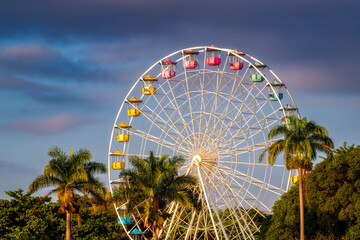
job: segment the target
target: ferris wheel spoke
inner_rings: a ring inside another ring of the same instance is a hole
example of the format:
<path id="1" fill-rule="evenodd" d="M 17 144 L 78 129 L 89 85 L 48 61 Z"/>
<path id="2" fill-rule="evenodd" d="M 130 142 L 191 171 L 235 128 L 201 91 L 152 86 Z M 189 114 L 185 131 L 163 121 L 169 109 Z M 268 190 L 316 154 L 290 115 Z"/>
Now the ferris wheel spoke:
<path id="1" fill-rule="evenodd" d="M 218 123 L 217 121 L 214 125 L 213 131 L 215 130 L 217 125 L 223 118 L 226 114 L 228 110 L 228 107 L 231 105 L 233 98 L 234 100 L 235 94 L 237 91 L 242 85 L 243 80 L 245 76 L 247 73 L 248 69 L 247 69 L 242 77 L 238 82 L 238 84 L 235 90 L 231 92 L 231 93 L 228 98 L 228 101 L 226 106 L 223 110 L 219 118 Z M 235 84 L 236 80 L 235 82 L 236 79 L 230 79 L 230 81 L 232 80 Z M 216 111 L 217 113 L 217 110 Z"/>
<path id="2" fill-rule="evenodd" d="M 256 166 L 269 166 L 268 164 L 264 163 L 248 162 L 233 161 L 229 160 L 220 160 L 224 158 L 219 158 L 217 161 L 218 163 L 223 164 L 234 164 L 239 165 Z M 278 167 L 282 168 L 285 166 L 281 165 L 273 165 L 270 167 Z M 232 155 L 231 157 L 233 157 Z"/>
<path id="3" fill-rule="evenodd" d="M 148 140 L 175 151 L 179 151 L 180 150 L 184 153 L 189 153 L 189 150 L 188 150 L 181 145 L 182 144 L 173 139 L 175 143 L 172 143 L 165 140 L 165 139 L 154 136 L 146 132 L 134 128 L 132 132 L 132 134 Z"/>
<path id="4" fill-rule="evenodd" d="M 196 224 L 194 235 L 195 238 L 197 235 L 197 231 L 198 233 L 200 223 L 202 218 L 203 218 L 204 212 L 205 211 L 200 211 Z M 204 230 L 202 234 L 205 234 L 205 232 Z M 201 235 L 199 239 L 201 239 L 202 236 Z M 205 219 L 204 223 L 206 221 Z"/>
<path id="5" fill-rule="evenodd" d="M 216 227 L 216 223 L 212 214 L 212 210 L 211 205 L 208 198 L 209 195 L 207 194 L 206 187 L 205 187 L 199 166 L 200 165 L 197 165 L 198 177 L 200 181 L 201 186 L 203 193 L 204 198 L 207 205 L 209 215 L 211 219 L 213 227 L 214 227 L 215 233 L 217 237 L 217 239 L 219 239 L 219 235 L 218 231 Z M 219 223 L 221 227 L 221 229 L 226 239 L 228 240 L 225 230 L 221 222 L 222 221 L 219 221 Z M 217 209 L 214 210 L 218 220 L 219 219 L 220 219 L 219 216 Z"/>
<path id="6" fill-rule="evenodd" d="M 179 215 L 181 216 L 184 211 L 187 210 L 183 207 L 180 207 L 180 213 L 177 212 L 178 209 L 180 204 L 179 203 L 175 204 L 174 202 L 172 203 L 171 204 L 168 213 L 173 214 L 172 218 L 169 224 L 168 231 L 166 235 L 165 240 L 170 236 L 170 235 L 172 231 L 175 235 L 176 233 L 176 231 L 174 230 L 173 232 L 173 225 L 175 229 L 176 228 L 176 226 L 180 226 L 179 225 L 180 218 L 178 218 L 175 224 L 174 224 L 175 220 L 174 222 L 175 217 Z M 191 214 L 193 215 L 197 212 L 193 211 L 193 214 L 192 212 L 188 212 L 184 218 L 185 218 Z M 190 168 L 188 168 L 188 169 L 184 174 L 184 175 L 188 175 L 190 171 Z M 167 220 L 166 220 L 163 225 L 164 226 L 166 226 L 167 222 Z M 162 232 L 162 230 L 161 229 L 160 236 Z M 192 223 L 190 223 L 189 228 L 191 224 Z M 182 223 L 185 224 L 187 223 Z M 173 240 L 175 237 L 174 235 L 174 237 Z"/>
<path id="7" fill-rule="evenodd" d="M 228 118 L 232 120 L 233 120 L 234 116 L 233 115 L 228 117 L 228 114 L 232 114 L 234 112 L 232 111 L 234 100 L 232 99 L 234 99 L 240 103 L 241 101 L 241 105 L 244 104 L 245 101 L 238 100 L 235 96 L 231 95 L 229 100 L 229 104 L 223 109 L 223 111 L 218 119 L 218 120 L 214 125 L 214 127 L 212 133 L 216 131 L 218 131 L 217 127 L 219 123 L 223 123 L 220 121 L 224 121 L 227 117 Z M 225 126 L 228 126 L 228 124 L 231 124 L 232 121 L 228 121 L 230 122 Z M 222 131 L 223 131 L 223 129 L 219 129 Z M 230 106 L 230 110 L 229 108 Z M 241 85 L 241 82 L 240 83 Z M 226 131 L 226 128 L 225 129 Z"/>
<path id="8" fill-rule="evenodd" d="M 219 175 L 215 174 L 218 179 L 220 180 L 218 184 L 214 182 L 215 177 L 211 177 L 206 173 L 205 173 L 209 179 L 208 184 L 211 184 L 211 189 L 216 190 L 211 192 L 213 192 L 213 198 L 215 198 L 218 200 L 222 199 L 225 204 L 224 207 L 228 207 L 227 208 L 232 214 L 228 215 L 227 217 L 231 216 L 231 222 L 235 222 L 237 223 L 242 235 L 245 239 L 247 239 L 246 234 L 249 238 L 250 234 L 252 234 L 250 229 L 247 225 L 247 233 L 245 229 L 244 229 L 237 214 L 233 211 L 233 208 L 237 206 L 234 203 L 234 199 L 236 202 L 236 197 L 231 194 L 230 199 L 225 198 L 224 196 L 225 194 L 229 194 L 229 192 L 231 188 L 227 185 L 227 181 L 224 180 L 226 179 L 219 179 Z M 219 219 L 219 221 L 226 221 L 226 219 L 222 220 L 223 219 Z M 242 218 L 243 221 L 246 222 L 246 219 Z M 216 205 L 214 202 L 214 207 L 216 207 Z M 235 205 L 231 205 L 232 202 Z M 217 189 L 220 188 L 221 190 Z M 237 234 L 240 235 L 240 233 Z M 210 196 L 212 195 L 211 193 Z"/>
<path id="9" fill-rule="evenodd" d="M 219 79 L 219 74 L 215 74 L 214 77 L 216 77 L 216 84 L 215 86 L 212 80 L 209 81 L 213 87 L 214 91 L 215 89 L 214 100 L 212 101 L 211 108 L 211 109 L 209 117 L 209 121 L 207 121 L 205 129 L 205 135 L 207 134 L 208 126 L 209 128 L 210 119 L 212 116 L 214 112 L 213 112 L 216 107 L 217 102 L 218 100 L 218 96 L 220 89 L 221 84 L 223 77 L 225 68 L 228 58 L 228 56 L 225 61 L 225 63 L 223 69 L 221 73 L 220 77 Z M 209 100 L 208 103 L 210 102 Z M 204 80 L 205 82 L 205 79 Z"/>
<path id="10" fill-rule="evenodd" d="M 157 127 L 159 131 L 163 132 L 170 138 L 174 141 L 177 142 L 174 137 L 170 136 L 172 135 L 177 136 L 183 136 L 182 133 L 183 131 L 180 132 L 180 131 L 172 121 L 169 122 L 164 120 L 159 114 L 153 111 L 151 110 L 153 109 L 147 109 L 150 111 L 142 110 L 143 115 L 151 122 L 151 124 Z M 185 143 L 188 148 L 190 148 L 192 147 L 192 143 L 190 141 L 186 141 Z M 167 129 L 172 132 L 167 132 L 165 131 Z M 183 140 L 187 139 L 184 137 L 182 137 Z"/>
<path id="11" fill-rule="evenodd" d="M 227 157 L 234 156 L 246 153 L 253 151 L 263 150 L 267 147 L 268 147 L 270 143 L 274 142 L 280 139 L 281 138 L 275 138 L 270 141 L 267 141 L 255 143 L 251 145 L 247 145 L 243 147 L 239 147 L 239 145 L 246 141 L 248 139 L 244 139 L 243 141 L 236 143 L 232 144 L 234 145 L 227 148 L 225 147 L 218 148 L 222 150 L 217 151 L 218 155 L 219 160 Z M 283 167 L 283 165 L 271 165 L 274 166 L 279 166 Z M 267 165 L 269 164 L 264 164 Z"/>
<path id="12" fill-rule="evenodd" d="M 221 209 L 225 208 L 231 212 L 233 212 L 232 208 L 234 207 L 230 205 L 231 199 L 223 197 L 228 193 L 229 189 L 223 188 L 222 187 L 223 191 L 219 191 L 220 186 L 219 186 L 215 183 L 214 182 L 214 178 L 213 178 L 209 176 L 209 172 L 203 171 L 206 176 L 206 181 L 207 189 L 211 190 L 209 194 L 209 198 L 211 199 L 212 205 L 216 212 L 217 208 Z M 242 227 L 238 218 L 236 214 L 235 215 L 229 214 L 223 214 L 218 216 L 217 215 L 219 223 L 223 225 L 227 232 L 232 230 L 230 228 L 234 228 L 237 233 L 238 231 L 237 235 L 231 235 L 237 239 L 241 234 L 242 231 L 243 233 Z M 237 221 L 239 228 L 240 226 L 241 231 L 239 233 L 239 231 L 235 226 Z M 223 203 L 218 204 L 221 199 L 223 200 Z"/>
<path id="13" fill-rule="evenodd" d="M 229 105 L 229 102 L 233 99 L 231 98 L 231 94 L 230 92 L 230 96 L 221 92 L 220 94 L 219 91 L 221 90 L 217 89 L 215 93 L 215 104 L 212 104 L 212 108 L 211 108 L 209 120 L 207 123 L 205 130 L 205 135 L 207 135 L 207 134 L 211 136 L 214 132 L 214 131 L 217 127 L 217 124 L 220 122 L 221 118 Z M 220 109 L 221 108 L 223 110 L 216 123 L 216 115 L 218 115 L 218 109 Z M 211 119 L 214 124 L 212 126 L 211 132 L 208 134 L 210 127 L 210 117 L 213 119 Z M 222 106 L 224 105 L 223 100 L 225 103 L 225 99 L 223 99 L 222 95 L 226 95 L 226 99 L 227 99 L 225 108 Z M 229 81 L 231 81 L 235 82 L 235 79 L 233 79 L 237 76 L 233 76 Z M 226 86 L 228 85 L 228 81 L 227 83 L 225 78 L 224 81 Z M 219 102 L 219 106 L 216 106 L 217 102 Z M 223 77 L 219 78 L 222 79 L 222 78 Z"/>
<path id="14" fill-rule="evenodd" d="M 235 187 L 238 188 L 239 188 L 246 192 L 242 194 L 238 193 L 240 192 L 234 194 L 238 197 L 238 200 L 236 200 L 237 204 L 243 207 L 244 207 L 242 203 L 243 202 L 245 202 L 247 205 L 253 207 L 251 208 L 255 208 L 253 203 L 252 203 L 248 200 L 253 200 L 253 201 L 258 203 L 257 197 L 256 197 L 242 184 L 241 184 L 235 179 L 234 174 L 232 174 L 221 169 L 217 168 L 217 170 L 215 170 L 221 174 L 221 175 L 225 174 L 234 185 L 229 185 L 228 182 L 222 183 L 224 184 L 223 187 L 226 186 L 231 189 Z M 266 207 L 265 205 L 262 206 L 266 208 L 266 210 L 268 211 L 272 211 Z M 260 205 L 264 204 L 262 203 L 260 202 Z"/>
<path id="15" fill-rule="evenodd" d="M 238 206 L 242 204 L 236 204 L 237 200 L 238 195 L 234 190 L 228 183 L 228 181 L 226 181 L 224 177 L 224 173 L 219 171 L 218 169 L 215 170 L 219 173 L 217 174 L 222 177 L 223 180 L 224 178 L 224 185 L 221 186 L 224 188 L 228 188 L 233 195 L 235 196 L 234 199 L 234 204 L 236 209 L 238 209 L 242 219 L 243 219 L 246 226 L 249 230 L 250 233 L 251 231 L 251 230 L 247 223 L 247 222 L 244 217 L 242 211 L 243 211 L 246 216 L 251 219 L 251 222 L 256 231 L 259 231 L 259 229 L 257 225 L 254 222 L 248 212 L 244 210 L 245 208 L 243 207 L 241 208 Z M 256 212 L 261 214 L 263 217 L 263 214 L 255 208 L 253 208 Z"/>
<path id="16" fill-rule="evenodd" d="M 193 229 L 193 225 L 195 218 L 196 213 L 195 210 L 192 214 L 188 229 L 186 230 L 186 234 L 184 240 L 187 240 L 189 237 Z"/>
<path id="17" fill-rule="evenodd" d="M 169 224 L 169 226 L 167 226 L 168 231 L 167 232 L 165 238 L 165 240 L 169 238 L 171 234 L 175 235 L 171 238 L 169 239 L 174 239 L 175 237 L 176 232 L 177 234 L 176 227 L 180 227 L 179 226 L 181 219 L 179 216 L 184 212 L 184 209 L 182 208 L 180 209 L 180 213 L 177 213 L 177 212 L 179 205 L 177 204 L 175 209 L 173 213 L 172 212 L 173 216 Z M 178 217 L 175 219 L 176 215 Z M 179 239 L 179 236 L 178 237 Z"/>
<path id="18" fill-rule="evenodd" d="M 177 240 L 178 239 L 184 239 L 188 238 L 184 235 L 189 235 L 189 228 L 191 232 L 192 227 L 196 213 L 195 211 L 188 211 L 183 207 L 178 207 L 179 205 L 177 204 L 177 208 L 175 208 L 175 210 L 168 212 L 173 214 L 173 218 L 168 228 L 168 231 L 165 239 L 175 239 L 175 235 Z M 191 219 L 189 224 L 188 220 L 191 214 Z M 185 229 L 186 231 L 187 232 L 179 230 L 181 229 Z M 177 219 L 175 219 L 175 216 L 177 216 Z"/>
<path id="19" fill-rule="evenodd" d="M 242 147 L 239 146 L 249 139 L 250 139 L 256 135 L 260 132 L 264 130 L 262 129 L 255 131 L 250 135 L 250 134 L 245 138 L 238 142 L 234 142 L 232 146 L 227 147 L 227 144 L 225 143 L 220 146 L 217 147 L 217 154 L 223 158 L 223 157 L 232 156 L 236 155 L 253 151 L 263 150 L 264 149 L 268 146 L 268 142 L 267 141 L 259 143 L 256 143 Z M 230 142 L 229 139 L 228 142 Z"/>
<path id="20" fill-rule="evenodd" d="M 230 199 L 226 199 L 225 200 L 224 195 L 228 193 L 229 190 L 225 188 L 222 188 L 221 184 L 223 184 L 222 180 L 218 183 L 214 183 L 214 181 L 215 177 L 210 177 L 206 172 L 207 177 L 208 181 L 207 180 L 207 185 L 211 185 L 207 188 L 214 190 L 209 194 L 213 199 L 214 197 L 213 204 L 213 205 L 215 209 L 217 204 L 218 205 L 217 201 L 223 200 L 224 204 L 218 207 L 227 207 L 227 208 L 232 214 L 225 215 L 224 214 L 223 219 L 219 219 L 219 221 L 226 222 L 226 218 L 227 219 L 234 217 L 238 217 L 237 216 L 232 210 L 234 206 L 230 206 L 230 203 L 235 199 L 231 195 Z M 237 222 L 240 228 L 242 233 L 243 233 L 243 229 L 238 218 L 234 221 Z M 218 188 L 222 189 L 222 191 L 221 192 Z M 235 219 L 231 219 L 232 221 Z"/>
<path id="21" fill-rule="evenodd" d="M 263 130 L 263 128 L 257 129 L 255 128 L 257 128 L 262 125 L 259 123 L 265 123 L 267 119 L 271 119 L 272 115 L 276 114 L 276 112 L 273 112 L 268 115 L 263 117 L 263 118 L 252 124 L 252 125 L 245 129 L 240 128 L 235 134 L 225 142 L 218 146 L 219 147 L 217 148 L 222 147 L 227 144 L 232 140 L 236 139 L 236 137 L 243 135 L 244 142 L 248 137 L 245 136 L 249 134 L 252 138 L 256 134 L 250 135 L 249 132 L 253 129 L 256 129 L 256 131 L 254 132 L 257 133 L 258 133 Z M 248 120 L 245 124 L 246 124 L 250 121 Z M 273 121 L 273 125 L 275 122 L 277 121 Z M 267 126 L 268 129 L 271 126 Z"/>
<path id="22" fill-rule="evenodd" d="M 171 87 L 170 83 L 168 80 L 170 90 L 172 94 L 178 115 L 179 119 L 180 118 L 185 130 L 186 130 L 186 136 L 189 136 L 194 134 L 194 132 L 193 132 L 190 134 L 188 130 L 188 125 L 183 117 L 183 115 L 180 111 L 180 107 L 177 100 L 179 99 L 177 97 L 176 99 L 173 89 Z M 182 105 L 181 103 L 180 105 Z M 185 76 L 186 78 L 186 75 Z M 191 132 L 191 129 L 190 130 Z"/>
<path id="23" fill-rule="evenodd" d="M 168 213 L 172 214 L 173 215 L 171 220 L 169 224 L 168 231 L 166 235 L 165 240 L 169 237 L 171 232 L 175 232 L 173 233 L 176 234 L 175 231 L 172 231 L 172 226 L 174 225 L 174 228 L 179 225 L 180 218 L 178 218 L 176 223 L 175 224 L 173 224 L 174 222 L 175 217 L 182 214 L 186 209 L 184 207 L 180 207 L 181 210 L 180 213 L 177 213 L 177 211 L 180 205 L 179 203 L 172 202 L 170 205 Z M 191 171 L 191 170 L 190 166 L 183 174 L 184 175 L 189 175 Z M 185 215 L 189 216 L 192 212 L 195 213 L 197 212 L 193 211 L 191 212 L 189 212 Z M 163 226 L 166 226 L 168 221 L 169 220 L 165 220 Z M 163 228 L 160 232 L 159 236 L 162 234 Z M 196 191 L 197 187 L 193 190 Z M 186 225 L 185 221 L 184 224 Z"/>
<path id="24" fill-rule="evenodd" d="M 265 204 L 260 201 L 258 201 L 258 198 L 251 193 L 244 185 L 239 183 L 237 179 L 235 179 L 236 176 L 230 172 L 222 170 L 223 169 L 218 169 L 218 171 L 222 173 L 227 175 L 235 186 L 240 189 L 245 192 L 241 194 L 240 192 L 235 193 L 235 194 L 238 198 L 238 201 L 237 199 L 239 205 L 243 206 L 242 203 L 243 202 L 254 209 L 261 214 L 262 214 L 257 208 L 259 207 L 259 203 L 261 205 L 262 209 L 263 209 L 268 212 L 271 212 L 271 208 L 270 210 Z M 254 203 L 250 202 L 251 199 Z M 233 189 L 234 187 L 234 186 L 232 187 Z M 256 203 L 256 205 L 253 204 Z"/>
<path id="25" fill-rule="evenodd" d="M 253 185 L 261 188 L 276 194 L 280 196 L 280 195 L 284 193 L 284 190 L 275 186 L 271 185 L 270 183 L 266 183 L 263 181 L 254 177 L 249 176 L 241 172 L 234 169 L 232 169 L 226 166 L 223 165 L 218 167 L 219 170 L 234 176 L 235 177 L 240 179 Z"/>
<path id="26" fill-rule="evenodd" d="M 233 124 L 237 119 L 238 117 L 242 117 L 242 115 L 247 108 L 248 108 L 250 104 L 254 102 L 256 98 L 254 98 L 244 107 L 246 108 L 240 109 L 240 110 L 233 118 L 224 129 L 221 129 L 220 134 L 214 139 L 211 141 L 213 142 L 217 141 L 219 137 L 223 135 Z"/>
<path id="27" fill-rule="evenodd" d="M 161 105 L 159 101 L 155 96 L 154 94 L 154 99 L 155 99 L 158 105 L 161 109 L 163 113 L 164 113 L 169 121 L 166 121 L 162 119 L 160 115 L 147 106 L 147 108 L 151 113 L 151 114 L 155 115 L 157 119 L 154 120 L 154 121 L 159 119 L 161 123 L 163 123 L 171 128 L 174 133 L 179 135 L 182 136 L 182 131 L 180 131 L 174 122 L 173 122 L 171 117 L 169 117 L 169 116 L 166 109 Z M 192 146 L 191 142 L 187 142 L 188 147 L 192 147 Z M 148 118 L 149 120 L 151 119 L 149 118 Z M 186 127 L 185 124 L 184 127 Z M 162 128 L 159 129 L 162 130 Z M 183 139 L 185 139 L 184 137 Z"/>
<path id="28" fill-rule="evenodd" d="M 191 109 L 190 117 L 191 121 L 190 123 L 192 127 L 191 126 L 192 131 L 192 135 L 194 140 L 194 149 L 197 149 L 200 143 L 199 141 L 200 141 L 199 135 L 196 133 L 200 131 L 199 130 L 201 125 L 201 112 L 196 110 L 201 108 L 200 105 L 202 103 L 199 103 L 201 99 L 201 93 L 199 92 L 189 92 L 188 99 L 189 104 L 189 108 Z M 188 116 L 186 115 L 183 117 L 185 118 Z"/>
<path id="29" fill-rule="evenodd" d="M 186 73 L 185 78 L 187 97 L 187 102 L 189 106 L 190 118 L 191 118 L 190 125 L 191 123 L 192 134 L 194 141 L 195 147 L 196 145 L 196 135 L 194 123 L 195 119 L 193 112 L 193 108 L 191 103 L 190 92 L 188 76 Z M 195 75 L 198 77 L 199 77 L 199 75 Z"/>
<path id="30" fill-rule="evenodd" d="M 201 138 L 201 130 L 203 115 L 203 104 L 204 98 L 203 100 L 204 91 L 204 87 L 206 72 L 205 63 L 203 66 L 203 70 L 201 80 L 199 84 L 200 86 L 200 118 L 198 128 L 199 130 L 197 136 L 198 140 L 202 139 Z M 198 141 L 198 146 L 196 147 L 200 148 L 199 144 L 201 144 Z"/>

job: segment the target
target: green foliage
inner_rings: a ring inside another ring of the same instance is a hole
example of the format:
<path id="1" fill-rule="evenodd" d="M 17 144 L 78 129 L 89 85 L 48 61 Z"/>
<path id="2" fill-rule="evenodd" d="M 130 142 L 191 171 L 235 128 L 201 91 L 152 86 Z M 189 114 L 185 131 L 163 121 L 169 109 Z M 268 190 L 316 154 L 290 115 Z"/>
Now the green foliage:
<path id="1" fill-rule="evenodd" d="M 260 155 L 259 159 L 260 163 L 268 152 L 268 161 L 270 165 L 274 164 L 276 159 L 280 154 L 284 153 L 285 165 L 287 169 L 299 169 L 312 170 L 312 162 L 317 156 L 317 152 L 325 152 L 331 159 L 334 145 L 332 141 L 329 137 L 328 130 L 312 121 L 308 121 L 305 117 L 301 119 L 295 116 L 288 116 L 286 119 L 289 125 L 278 125 L 271 129 L 267 138 L 272 139 L 278 137 L 282 137 L 281 139 L 277 140 L 272 144 Z"/>
<path id="2" fill-rule="evenodd" d="M 48 151 L 48 156 L 52 158 L 46 166 L 45 166 L 43 174 L 35 178 L 33 182 L 31 182 L 28 188 L 29 193 L 33 193 L 40 189 L 48 187 L 54 187 L 48 194 L 56 193 L 61 206 L 61 211 L 67 213 L 66 228 L 66 238 L 67 240 L 71 239 L 71 214 L 79 214 L 80 208 L 81 207 L 76 204 L 77 198 L 76 192 L 90 195 L 97 200 L 102 201 L 105 194 L 105 188 L 100 179 L 95 177 L 95 174 L 100 173 L 106 173 L 106 167 L 103 163 L 91 162 L 92 157 L 90 152 L 86 149 L 82 149 L 72 154 L 67 155 L 67 154 L 56 146 Z"/>
<path id="3" fill-rule="evenodd" d="M 298 187 L 292 187 L 289 191 L 281 196 L 280 200 L 276 201 L 273 207 L 273 215 L 271 219 L 269 229 L 261 229 L 261 236 L 267 235 L 265 236 L 267 237 L 262 239 L 275 240 L 280 239 L 278 240 L 292 239 L 299 238 L 299 218 L 299 206 Z M 266 230 L 266 234 L 264 233 Z"/>
<path id="4" fill-rule="evenodd" d="M 360 146 L 354 147 L 354 145 L 347 147 L 345 143 L 344 146 L 335 150 L 335 156 L 336 161 L 327 158 L 315 166 L 314 170 L 309 174 L 308 183 L 310 205 L 305 207 L 305 231 L 308 239 L 360 239 Z M 299 203 L 298 194 L 298 185 L 295 185 L 277 201 L 275 203 L 273 209 L 273 215 L 271 219 L 271 225 L 265 234 L 267 239 L 293 239 L 298 237 L 298 212 L 297 207 Z"/>
<path id="5" fill-rule="evenodd" d="M 284 164 L 287 169 L 298 169 L 299 175 L 298 185 L 299 190 L 300 228 L 300 239 L 305 240 L 305 223 L 303 197 L 303 184 L 302 175 L 307 171 L 311 171 L 313 164 L 313 160 L 316 159 L 318 152 L 323 152 L 331 159 L 333 156 L 332 150 L 334 146 L 332 141 L 329 137 L 328 130 L 312 121 L 308 121 L 305 117 L 301 119 L 295 116 L 287 116 L 286 119 L 287 125 L 278 125 L 271 129 L 268 135 L 268 139 L 272 139 L 276 137 L 281 137 L 280 139 L 275 141 L 260 154 L 259 159 L 260 163 L 262 161 L 266 153 L 268 153 L 268 163 L 272 166 L 279 155 L 284 154 Z M 306 190 L 306 195 L 308 200 L 307 188 Z"/>
<path id="6" fill-rule="evenodd" d="M 178 176 L 179 167 L 183 164 L 184 159 L 180 157 L 174 157 L 170 159 L 167 155 L 158 158 L 154 156 L 152 151 L 147 159 L 137 157 L 131 157 L 129 161 L 133 168 L 124 170 L 120 174 L 120 178 L 127 179 L 128 183 L 119 187 L 114 197 L 117 202 L 126 203 L 127 210 L 142 219 L 146 228 L 151 228 L 153 232 L 153 237 L 157 239 L 157 233 L 162 226 L 165 220 L 171 216 L 166 211 L 171 202 L 177 203 L 190 209 L 193 207 L 198 207 L 197 202 L 198 198 L 192 190 L 196 186 L 197 182 L 196 178 L 188 175 Z"/>
<path id="7" fill-rule="evenodd" d="M 15 199 L 9 200 L 0 199 L 0 235 L 5 239 L 63 239 L 65 235 L 65 221 L 63 217 L 59 217 L 57 213 L 59 209 L 59 204 L 50 202 L 50 198 L 46 197 L 33 197 L 29 194 L 23 195 L 23 190 L 20 190 L 4 192 Z"/>
<path id="8" fill-rule="evenodd" d="M 72 213 L 76 211 L 74 204 L 74 194 L 77 192 L 88 194 L 96 198 L 101 199 L 102 194 L 106 192 L 102 182 L 97 178 L 94 175 L 98 173 L 106 173 L 106 167 L 104 164 L 90 161 L 92 157 L 89 151 L 85 149 L 81 149 L 71 155 L 67 155 L 64 151 L 56 147 L 49 149 L 48 154 L 51 159 L 44 169 L 44 173 L 36 178 L 29 186 L 28 191 L 33 193 L 40 189 L 48 187 L 54 187 L 49 194 L 56 193 L 64 211 Z"/>
<path id="9" fill-rule="evenodd" d="M 18 239 L 23 240 L 34 239 L 38 240 L 59 239 L 63 240 L 65 237 L 65 227 L 66 223 L 64 214 L 58 214 L 60 207 L 59 203 L 55 202 L 50 202 L 50 197 L 34 197 L 28 193 L 24 195 L 23 190 L 19 189 L 20 190 L 5 192 L 14 199 L 8 200 L 0 199 L 0 239 Z M 80 213 L 82 220 L 82 226 L 75 226 L 76 220 L 75 218 L 72 219 L 73 223 L 73 239 L 115 239 L 119 240 L 124 239 L 128 239 L 120 224 L 117 223 L 117 217 L 115 213 L 111 211 L 100 211 L 94 214 L 93 209 L 86 202 L 80 204 L 85 207 Z M 78 198 L 84 200 L 86 198 Z"/>
<path id="10" fill-rule="evenodd" d="M 117 216 L 113 212 L 107 211 L 101 211 L 95 214 L 90 209 L 86 209 L 81 211 L 81 218 L 84 223 L 80 226 L 74 226 L 74 232 L 72 236 L 75 239 L 87 239 L 91 240 L 104 239 L 115 239 L 119 240 L 123 239 L 124 240 L 128 238 L 122 227 L 118 222 Z"/>

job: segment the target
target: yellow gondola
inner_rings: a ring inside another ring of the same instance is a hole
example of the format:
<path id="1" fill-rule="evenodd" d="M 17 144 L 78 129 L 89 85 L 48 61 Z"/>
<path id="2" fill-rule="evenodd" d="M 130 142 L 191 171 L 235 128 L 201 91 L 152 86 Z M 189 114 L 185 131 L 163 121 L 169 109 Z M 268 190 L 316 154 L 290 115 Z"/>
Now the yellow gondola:
<path id="1" fill-rule="evenodd" d="M 111 153 L 110 154 L 111 165 L 112 169 L 117 170 L 119 170 L 124 169 L 125 165 L 125 154 L 120 151 L 117 149 L 115 152 Z"/>
<path id="2" fill-rule="evenodd" d="M 119 142 L 128 142 L 130 139 L 130 135 L 128 131 L 129 128 L 132 128 L 132 126 L 125 124 L 127 123 L 121 122 L 119 125 L 115 126 L 116 130 L 116 140 Z"/>
<path id="3" fill-rule="evenodd" d="M 148 75 L 144 78 L 142 78 L 142 80 L 144 84 L 142 89 L 142 93 L 145 95 L 152 95 L 156 93 L 156 88 L 154 87 L 154 83 L 159 80 L 158 79 L 151 76 L 152 75 Z"/>
<path id="4" fill-rule="evenodd" d="M 138 99 L 133 96 L 133 97 L 127 100 L 126 101 L 127 105 L 128 103 L 127 115 L 131 117 L 141 116 L 140 115 L 139 104 L 143 101 L 140 99 Z"/>

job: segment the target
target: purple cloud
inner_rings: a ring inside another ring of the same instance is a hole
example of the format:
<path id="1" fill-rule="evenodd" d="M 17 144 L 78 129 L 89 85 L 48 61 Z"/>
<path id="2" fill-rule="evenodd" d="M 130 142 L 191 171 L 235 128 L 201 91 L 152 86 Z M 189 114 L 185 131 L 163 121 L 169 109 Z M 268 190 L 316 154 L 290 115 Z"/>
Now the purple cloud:
<path id="1" fill-rule="evenodd" d="M 18 163 L 10 161 L 2 160 L 0 160 L 0 172 L 3 174 L 15 173 L 19 173 L 23 174 L 32 175 L 39 174 L 39 171 L 33 168 L 26 166 L 23 164 Z"/>
<path id="2" fill-rule="evenodd" d="M 345 110 L 345 109 L 353 111 L 359 111 L 360 109 L 360 97 L 358 96 L 341 97 L 335 96 L 322 96 L 316 97 L 317 96 L 309 98 L 308 98 L 302 102 L 312 106 L 316 105 L 320 107 L 330 107 L 332 108 Z"/>
<path id="3" fill-rule="evenodd" d="M 54 90 L 54 88 L 43 84 L 41 84 L 27 80 L 21 78 L 8 76 L 0 76 L 0 90 L 8 89 L 15 90 L 31 90 L 29 91 L 40 90 L 49 91 Z"/>
<path id="4" fill-rule="evenodd" d="M 61 53 L 55 49 L 51 47 L 44 45 L 19 45 L 15 46 L 12 46 L 8 48 L 6 48 L 1 52 L 0 53 L 0 57 L 6 58 L 7 60 L 20 61 L 26 60 L 27 61 L 44 61 L 54 58 L 59 58 L 61 57 Z"/>
<path id="5" fill-rule="evenodd" d="M 31 44 L 27 45 L 21 44 L 8 47 L 0 47 L 0 69 L 2 73 L 10 76 L 25 77 L 23 76 L 43 79 L 44 81 L 51 82 L 59 80 L 66 82 L 72 81 L 81 82 L 110 81 L 114 79 L 108 71 L 99 64 L 89 62 L 83 59 L 78 55 L 75 56 L 71 51 L 67 52 L 46 44 Z"/>
<path id="6" fill-rule="evenodd" d="M 18 131 L 36 134 L 41 135 L 51 135 L 60 132 L 68 130 L 84 124 L 87 122 L 81 117 L 77 115 L 70 114 L 64 113 L 66 114 L 61 114 L 53 116 L 48 118 L 36 120 L 32 119 L 24 119 L 13 122 L 2 126 L 3 129 Z"/>
<path id="7" fill-rule="evenodd" d="M 360 91 L 360 83 L 354 75 L 352 70 L 356 68 L 356 62 L 350 62 L 346 64 L 340 64 L 332 59 L 320 61 L 313 61 L 310 60 L 301 64 L 294 65 L 294 63 L 285 63 L 278 68 L 280 77 L 291 91 L 298 91 L 307 94 L 312 93 L 324 95 L 330 95 L 333 97 L 340 96 L 347 97 L 351 95 L 357 96 Z M 274 72 L 278 72 L 276 68 Z"/>

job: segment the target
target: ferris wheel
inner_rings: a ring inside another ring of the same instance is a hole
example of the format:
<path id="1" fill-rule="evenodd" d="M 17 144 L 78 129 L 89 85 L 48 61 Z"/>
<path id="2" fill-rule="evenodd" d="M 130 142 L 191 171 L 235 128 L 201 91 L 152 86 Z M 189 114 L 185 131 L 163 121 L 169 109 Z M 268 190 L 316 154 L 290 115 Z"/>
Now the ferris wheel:
<path id="1" fill-rule="evenodd" d="M 110 189 L 113 193 L 120 184 L 125 184 L 125 179 L 119 179 L 119 170 L 130 168 L 128 158 L 134 155 L 147 158 L 150 150 L 156 155 L 183 156 L 186 160 L 179 173 L 194 175 L 198 180 L 197 193 L 203 203 L 203 208 L 199 213 L 190 212 L 178 205 L 172 203 L 167 211 L 172 215 L 164 224 L 160 234 L 161 239 L 254 239 L 253 234 L 260 231 L 256 219 L 265 213 L 269 213 L 273 204 L 288 188 L 290 175 L 280 158 L 274 166 L 269 166 L 266 161 L 259 163 L 258 158 L 261 152 L 272 143 L 266 138 L 271 128 L 279 124 L 287 124 L 283 116 L 298 115 L 298 109 L 283 81 L 265 64 L 252 56 L 237 50 L 216 47 L 212 45 L 183 49 L 175 52 L 161 59 L 144 72 L 134 84 L 123 101 L 116 117 L 110 140 L 108 163 L 108 173 Z M 143 227 L 143 220 L 127 214 L 126 205 L 115 205 L 120 223 L 124 228 L 130 239 L 143 239 L 150 230 Z"/>

